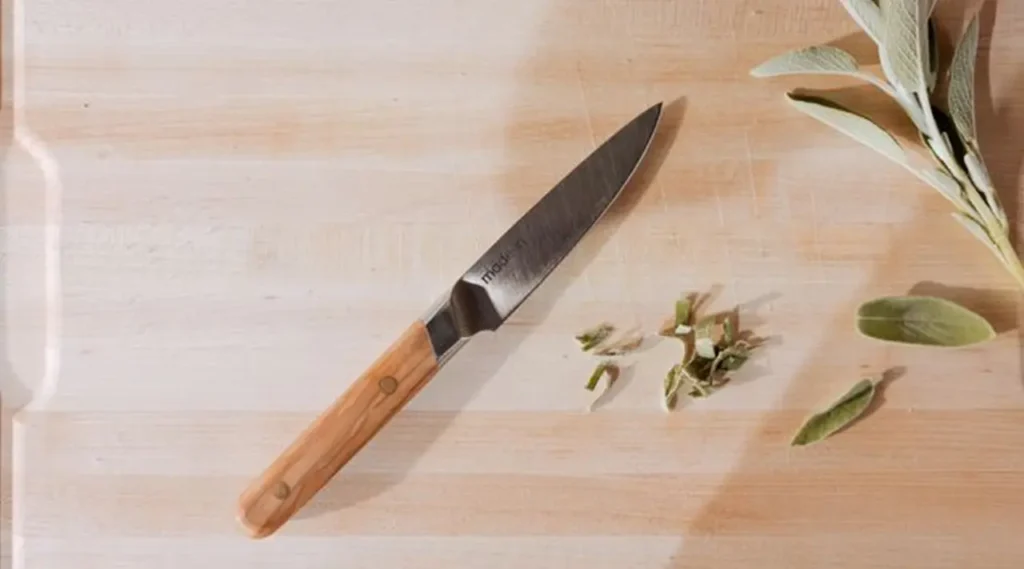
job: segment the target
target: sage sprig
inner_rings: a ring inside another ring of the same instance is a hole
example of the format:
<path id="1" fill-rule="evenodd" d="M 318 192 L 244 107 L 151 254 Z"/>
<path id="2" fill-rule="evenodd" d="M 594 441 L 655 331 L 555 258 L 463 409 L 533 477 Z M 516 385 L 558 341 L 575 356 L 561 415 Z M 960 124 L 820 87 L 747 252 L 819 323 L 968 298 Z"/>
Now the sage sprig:
<path id="1" fill-rule="evenodd" d="M 977 138 L 975 112 L 975 69 L 979 33 L 978 14 L 974 15 L 958 42 L 950 63 L 948 84 L 943 110 L 935 92 L 940 56 L 932 14 L 937 0 L 840 0 L 851 16 L 877 45 L 883 77 L 864 71 L 852 55 L 835 46 L 811 46 L 773 57 L 750 71 L 754 77 L 770 77 L 793 74 L 843 74 L 869 82 L 894 100 L 918 130 L 920 141 L 934 163 L 934 168 L 914 164 L 895 137 L 871 120 L 825 97 L 788 93 L 788 99 L 795 108 L 870 147 L 906 169 L 936 190 L 954 206 L 953 217 L 1003 264 L 1020 288 L 1024 290 L 1024 266 L 1010 240 L 1008 219 L 986 167 Z"/>

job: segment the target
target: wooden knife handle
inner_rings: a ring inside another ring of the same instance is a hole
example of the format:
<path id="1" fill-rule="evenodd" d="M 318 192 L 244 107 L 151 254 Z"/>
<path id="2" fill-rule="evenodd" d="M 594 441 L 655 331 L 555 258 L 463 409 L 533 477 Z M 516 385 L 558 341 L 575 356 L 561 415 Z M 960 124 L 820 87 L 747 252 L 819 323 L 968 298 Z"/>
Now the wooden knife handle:
<path id="1" fill-rule="evenodd" d="M 266 537 L 278 529 L 334 476 L 436 373 L 439 368 L 425 325 L 417 320 L 328 408 L 243 492 L 240 498 L 238 519 L 254 539 Z"/>

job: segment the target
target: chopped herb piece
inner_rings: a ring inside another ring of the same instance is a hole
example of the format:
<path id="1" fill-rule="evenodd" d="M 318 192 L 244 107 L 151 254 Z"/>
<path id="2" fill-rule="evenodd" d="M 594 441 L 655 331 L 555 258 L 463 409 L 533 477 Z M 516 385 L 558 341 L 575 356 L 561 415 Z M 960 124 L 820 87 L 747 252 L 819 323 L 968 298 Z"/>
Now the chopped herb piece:
<path id="1" fill-rule="evenodd" d="M 749 358 L 754 346 L 751 341 L 740 340 L 736 328 L 736 313 L 725 315 L 707 315 L 699 318 L 694 325 L 677 326 L 677 338 L 683 340 L 684 356 L 681 362 L 673 366 L 666 376 L 664 387 L 664 408 L 671 411 L 676 405 L 679 391 L 684 390 L 691 398 L 705 398 L 729 381 L 729 373 L 738 370 Z M 686 317 L 692 319 L 694 315 L 690 312 Z"/>
<path id="2" fill-rule="evenodd" d="M 602 377 L 606 378 L 604 385 L 604 389 L 593 398 L 588 405 L 587 410 L 592 411 L 594 406 L 601 397 L 606 394 L 618 378 L 619 373 L 619 369 L 615 362 L 605 360 L 598 364 L 590 377 L 586 386 L 587 390 L 593 392 L 597 387 Z"/>
<path id="3" fill-rule="evenodd" d="M 692 306 L 692 302 L 690 298 L 678 300 L 676 303 L 675 316 L 675 323 L 676 327 L 689 325 Z"/>
<path id="4" fill-rule="evenodd" d="M 583 351 L 588 351 L 599 345 L 610 336 L 615 327 L 607 323 L 603 323 L 586 330 L 575 336 L 575 338 Z"/>

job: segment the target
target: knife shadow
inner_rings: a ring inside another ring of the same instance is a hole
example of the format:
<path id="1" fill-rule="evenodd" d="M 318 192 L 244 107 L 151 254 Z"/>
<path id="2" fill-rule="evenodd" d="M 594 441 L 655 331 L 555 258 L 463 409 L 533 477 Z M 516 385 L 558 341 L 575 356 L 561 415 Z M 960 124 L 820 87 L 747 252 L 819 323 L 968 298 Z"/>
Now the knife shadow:
<path id="1" fill-rule="evenodd" d="M 295 515 L 295 519 L 315 518 L 345 509 L 371 499 L 403 481 L 430 448 L 445 432 L 461 412 L 490 379 L 496 375 L 530 335 L 529 329 L 511 320 L 496 332 L 482 335 L 460 352 L 417 397 L 423 397 L 443 383 L 445 405 L 458 410 L 441 412 L 416 412 L 417 418 L 400 411 L 334 478 Z M 661 120 L 646 157 L 622 193 L 594 228 L 585 235 L 580 242 L 516 312 L 521 316 L 527 314 L 530 322 L 543 321 L 578 277 L 579 270 L 593 262 L 619 226 L 651 187 L 679 131 L 685 111 L 685 99 L 681 97 L 664 105 Z M 386 469 L 373 470 L 370 465 L 375 456 L 388 456 Z M 432 415 L 432 420 L 423 421 L 425 414 Z M 513 174 L 508 184 L 515 183 Z"/>

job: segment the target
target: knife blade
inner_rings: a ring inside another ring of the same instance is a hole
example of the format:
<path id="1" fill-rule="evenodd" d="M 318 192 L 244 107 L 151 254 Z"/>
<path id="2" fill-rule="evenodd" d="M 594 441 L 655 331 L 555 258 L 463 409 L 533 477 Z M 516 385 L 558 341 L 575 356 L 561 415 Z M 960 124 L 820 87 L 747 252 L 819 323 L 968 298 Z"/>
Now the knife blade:
<path id="1" fill-rule="evenodd" d="M 467 342 L 480 332 L 497 330 L 568 254 L 603 215 L 626 186 L 647 153 L 662 114 L 662 102 L 646 109 L 617 131 L 572 170 L 521 217 L 422 316 L 416 320 L 244 490 L 239 499 L 238 520 L 254 539 L 273 534 L 313 497 L 399 410 L 405 406 Z"/>

